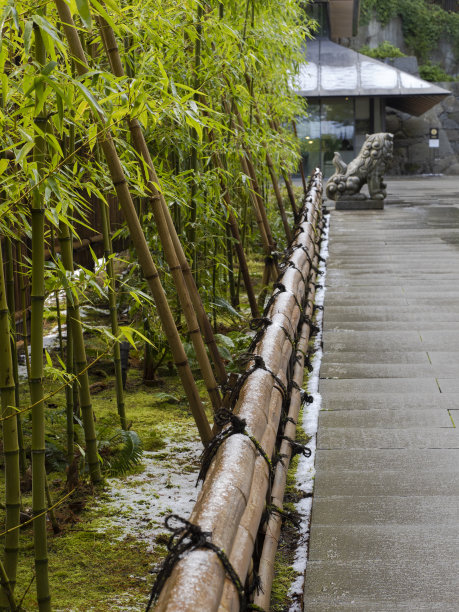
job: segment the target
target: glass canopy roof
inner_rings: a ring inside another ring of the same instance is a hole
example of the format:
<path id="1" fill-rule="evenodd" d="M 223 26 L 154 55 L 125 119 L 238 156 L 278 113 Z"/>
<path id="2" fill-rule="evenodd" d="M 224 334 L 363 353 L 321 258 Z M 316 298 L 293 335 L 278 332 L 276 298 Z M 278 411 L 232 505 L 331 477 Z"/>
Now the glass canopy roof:
<path id="1" fill-rule="evenodd" d="M 411 114 L 420 115 L 442 100 L 450 92 L 420 78 L 335 43 L 324 37 L 307 42 L 306 58 L 307 62 L 300 66 L 300 73 L 293 85 L 298 94 L 310 98 L 373 96 L 384 97 L 388 105 Z"/>

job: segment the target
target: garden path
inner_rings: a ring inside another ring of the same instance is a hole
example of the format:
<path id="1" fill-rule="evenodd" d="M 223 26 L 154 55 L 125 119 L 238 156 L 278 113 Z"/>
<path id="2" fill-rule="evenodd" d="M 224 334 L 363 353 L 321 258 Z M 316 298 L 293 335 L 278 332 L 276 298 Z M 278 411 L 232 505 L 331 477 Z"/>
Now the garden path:
<path id="1" fill-rule="evenodd" d="M 323 398 L 317 441 L 316 472 L 309 553 L 305 587 L 305 611 L 321 612 L 333 610 L 390 611 L 398 610 L 457 611 L 459 596 L 459 395 L 459 177 L 433 177 L 389 180 L 389 197 L 384 211 L 332 211 L 324 318 L 324 356 L 321 369 L 320 391 Z"/>

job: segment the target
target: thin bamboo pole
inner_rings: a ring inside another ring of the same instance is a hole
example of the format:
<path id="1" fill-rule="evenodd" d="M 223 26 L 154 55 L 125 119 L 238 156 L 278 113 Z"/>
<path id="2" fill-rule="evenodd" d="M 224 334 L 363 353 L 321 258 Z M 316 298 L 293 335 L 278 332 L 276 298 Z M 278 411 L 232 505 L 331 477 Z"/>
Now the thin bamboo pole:
<path id="1" fill-rule="evenodd" d="M 197 190 L 197 185 L 196 181 L 198 169 L 198 155 L 197 134 L 196 130 L 193 126 L 190 130 L 191 142 L 190 166 L 191 174 L 190 207 L 190 221 L 189 240 L 193 255 L 192 259 L 193 263 L 194 275 L 196 283 L 199 284 L 198 279 L 198 250 L 196 242 L 197 204 L 196 194 Z M 196 12 L 196 31 L 194 61 L 194 71 L 193 88 L 196 93 L 199 86 L 199 70 L 201 62 L 201 48 L 202 26 L 203 6 L 198 2 Z M 199 101 L 199 95 L 194 92 L 193 97 L 195 101 Z"/>
<path id="2" fill-rule="evenodd" d="M 158 183 L 152 160 L 144 138 L 143 132 L 137 119 L 129 119 L 128 124 L 136 151 L 145 162 L 148 169 L 147 183 L 154 217 L 164 252 L 177 292 L 202 375 L 214 410 L 218 410 L 221 404 L 221 399 L 217 383 L 200 332 L 200 325 L 197 318 L 197 313 L 191 300 L 191 294 L 186 284 L 184 275 L 167 221 L 167 216 L 170 216 L 167 206 L 167 215 L 161 200 L 161 196 L 157 187 Z M 113 31 L 100 16 L 98 20 L 100 29 L 111 63 L 113 72 L 118 76 L 123 76 L 123 70 L 116 40 Z M 207 315 L 204 316 L 208 322 Z"/>
<path id="3" fill-rule="evenodd" d="M 5 494 L 6 516 L 5 526 L 7 531 L 19 525 L 20 515 L 20 482 L 19 451 L 17 427 L 17 421 L 14 417 L 2 422 L 5 471 Z M 7 302 L 2 251 L 0 246 L 0 387 L 2 417 L 8 416 L 15 413 L 15 389 L 9 327 L 9 312 Z M 18 556 L 19 530 L 15 529 L 5 535 L 5 546 L 4 565 L 0 564 L 4 574 L 0 601 L 0 607 L 5 606 L 11 599 L 15 588 Z"/>
<path id="4" fill-rule="evenodd" d="M 222 160 L 217 150 L 213 149 L 212 155 L 215 165 L 219 169 L 221 192 L 224 202 L 231 233 L 235 241 L 235 248 L 238 259 L 240 271 L 243 278 L 250 306 L 252 317 L 258 317 L 258 308 L 254 290 L 250 275 L 237 221 L 232 209 L 228 188 L 224 180 L 224 168 Z M 208 135 L 211 144 L 213 141 L 213 135 L 209 130 Z"/>
<path id="5" fill-rule="evenodd" d="M 287 240 L 289 244 L 292 239 L 291 231 L 286 214 L 282 196 L 280 190 L 273 162 L 268 150 L 266 143 L 264 143 L 266 154 L 266 162 L 270 175 L 278 206 Z M 253 93 L 252 89 L 253 81 L 250 80 L 247 74 L 246 76 L 246 81 L 251 93 L 251 100 L 255 108 L 255 116 L 258 124 L 261 126 L 261 119 L 257 103 L 253 97 Z M 242 123 L 242 117 L 238 111 L 238 120 Z"/>
<path id="6" fill-rule="evenodd" d="M 300 159 L 300 172 L 302 181 L 303 191 L 303 192 L 306 197 L 307 191 L 307 185 L 305 176 L 304 172 L 303 163 L 302 159 Z M 296 121 L 292 119 L 292 125 L 295 137 L 298 139 L 298 135 Z"/>
<path id="7" fill-rule="evenodd" d="M 17 249 L 18 271 L 19 287 L 21 298 L 22 324 L 23 328 L 22 334 L 27 374 L 27 378 L 30 384 L 31 373 L 28 335 L 27 307 L 26 292 L 27 286 L 23 279 L 26 277 L 26 267 L 23 258 L 22 245 L 18 242 Z"/>
<path id="8" fill-rule="evenodd" d="M 286 237 L 288 243 L 290 243 L 292 239 L 292 235 L 286 214 L 285 208 L 283 204 L 283 201 L 273 163 L 272 159 L 267 149 L 266 150 L 266 161 L 271 178 L 272 183 L 276 198 Z"/>
<path id="9" fill-rule="evenodd" d="M 106 270 L 108 278 L 108 292 L 111 330 L 114 337 L 117 338 L 119 334 L 117 301 L 116 298 L 116 282 L 112 257 L 113 253 L 111 238 L 110 221 L 106 203 L 101 200 L 100 205 L 101 217 L 104 242 L 104 254 Z M 117 406 L 118 414 L 120 418 L 121 428 L 127 430 L 127 420 L 125 410 L 124 393 L 122 375 L 120 347 L 119 342 L 115 342 L 113 350 L 113 357 L 115 372 L 115 379 Z"/>
<path id="10" fill-rule="evenodd" d="M 31 304 L 32 315 L 31 322 L 31 371 L 30 386 L 32 406 L 32 510 L 35 517 L 33 524 L 37 599 L 40 612 L 51 612 L 51 599 L 49 587 L 46 518 L 46 503 L 45 486 L 46 480 L 45 457 L 45 420 L 43 396 L 43 321 L 44 299 L 44 210 L 41 194 L 37 188 L 32 193 L 32 281 Z M 33 150 L 33 157 L 39 177 L 44 170 L 46 151 L 46 142 L 41 133 L 46 132 L 48 117 L 44 108 L 34 120 L 40 130 L 35 137 L 35 146 Z M 40 67 L 46 65 L 46 51 L 40 27 L 34 24 L 35 40 L 35 60 Z M 44 83 L 37 82 L 35 92 L 38 101 L 44 92 Z"/>
<path id="11" fill-rule="evenodd" d="M 295 219 L 298 217 L 298 209 L 297 207 L 290 174 L 286 170 L 284 167 L 281 167 L 281 171 L 283 176 L 287 191 L 290 202 Z M 270 122 L 272 127 L 277 133 L 281 134 L 281 127 L 279 121 L 276 119 L 272 119 Z"/>
<path id="12" fill-rule="evenodd" d="M 262 196 L 262 192 L 259 185 L 251 152 L 248 147 L 243 145 L 246 156 L 248 166 L 253 187 L 259 203 L 260 214 L 261 214 L 271 249 L 274 250 L 275 246 L 266 212 L 265 204 Z M 233 106 L 239 128 L 241 131 L 245 131 L 245 128 L 243 119 L 235 101 L 233 101 Z"/>
<path id="13" fill-rule="evenodd" d="M 7 259 L 6 274 L 7 296 L 8 307 L 10 316 L 11 326 L 11 333 L 10 338 L 13 369 L 13 374 L 15 389 L 15 406 L 20 407 L 19 382 L 17 344 L 15 315 L 16 313 L 14 278 L 14 270 L 13 247 L 12 240 L 6 237 L 6 247 Z M 17 414 L 17 424 L 19 451 L 19 458 L 21 475 L 25 473 L 27 460 L 25 450 L 21 415 Z"/>
<path id="14" fill-rule="evenodd" d="M 72 335 L 73 355 L 73 372 L 78 375 L 78 388 L 86 447 L 86 454 L 91 480 L 95 483 L 100 482 L 102 478 L 97 448 L 97 438 L 94 421 L 94 416 L 91 399 L 88 372 L 86 368 L 87 360 L 80 314 L 80 305 L 77 295 L 68 293 L 67 298 L 67 310 L 70 327 L 67 331 L 67 336 Z M 62 221 L 59 226 L 59 232 L 58 236 L 61 249 L 62 263 L 65 269 L 70 272 L 74 271 L 73 261 L 72 242 L 69 226 Z M 67 433 L 68 457 L 70 461 L 70 450 L 73 446 L 73 440 L 70 444 L 71 429 L 73 432 L 73 413 L 72 417 L 72 426 L 70 426 L 70 392 L 67 397 Z"/>
<path id="15" fill-rule="evenodd" d="M 66 405 L 66 435 L 67 441 L 66 445 L 67 457 L 67 463 L 69 467 L 74 460 L 74 413 L 73 390 L 76 384 L 76 380 L 73 384 L 66 385 L 65 389 Z M 66 326 L 67 331 L 66 354 L 66 371 L 68 375 L 74 374 L 74 362 L 73 355 L 74 351 L 73 344 L 72 316 L 67 303 Z"/>
<path id="16" fill-rule="evenodd" d="M 138 218 L 120 160 L 118 156 L 109 130 L 106 125 L 103 117 L 99 116 L 98 121 L 101 128 L 99 135 L 99 142 L 107 162 L 112 181 L 115 187 L 119 202 L 125 215 L 131 238 L 136 249 L 139 262 L 153 295 L 164 330 L 172 352 L 174 361 L 182 381 L 194 417 L 204 445 L 210 440 L 211 434 L 210 427 L 182 344 L 155 265 L 153 261 L 142 229 Z M 89 69 L 85 55 L 69 8 L 64 0 L 55 0 L 56 5 L 62 25 L 66 37 L 78 71 L 81 76 L 87 73 Z"/>

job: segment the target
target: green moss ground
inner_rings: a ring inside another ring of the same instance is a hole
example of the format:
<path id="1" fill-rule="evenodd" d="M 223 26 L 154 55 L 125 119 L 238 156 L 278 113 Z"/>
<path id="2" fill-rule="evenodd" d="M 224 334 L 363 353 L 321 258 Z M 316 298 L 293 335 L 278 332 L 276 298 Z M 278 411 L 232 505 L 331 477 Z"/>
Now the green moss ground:
<path id="1" fill-rule="evenodd" d="M 54 535 L 49 528 L 49 565 L 53 610 L 77 612 L 115 610 L 144 610 L 148 592 L 152 582 L 151 570 L 165 556 L 165 547 L 160 543 L 152 553 L 147 551 L 146 543 L 130 538 L 121 538 L 118 530 L 110 525 L 105 500 L 104 485 L 93 490 L 87 483 L 81 492 L 76 493 L 55 512 L 63 529 L 61 534 Z M 162 376 L 162 385 L 153 388 L 142 385 L 140 370 L 130 369 L 128 375 L 128 383 L 125 398 L 127 415 L 132 428 L 139 434 L 145 450 L 164 451 L 155 457 L 165 471 L 173 466 L 165 445 L 170 437 L 183 448 L 198 437 L 195 424 L 188 408 L 182 388 L 177 378 Z M 66 495 L 64 466 L 65 436 L 65 397 L 61 392 L 49 399 L 47 410 L 48 448 L 52 448 L 48 463 L 48 475 L 53 503 Z M 96 426 L 100 440 L 109 440 L 119 428 L 113 378 L 110 374 L 104 381 L 106 388 L 92 397 L 96 417 Z M 33 578 L 33 555 L 32 526 L 21 529 L 17 595 L 19 601 Z M 23 610 L 38 610 L 33 583 L 23 599 Z M 27 412 L 23 419 L 26 447 L 30 445 L 30 416 Z M 31 492 L 22 495 L 23 510 L 28 511 L 31 506 Z M 22 405 L 28 405 L 27 385 L 22 385 Z M 80 426 L 76 425 L 78 440 L 84 446 L 84 436 Z M 0 478 L 0 500 L 4 494 L 3 469 Z M 204 386 L 198 383 L 202 399 L 206 402 Z M 144 468 L 140 464 L 129 473 L 140 473 Z M 85 508 L 80 512 L 78 500 L 84 500 Z M 91 376 L 91 383 L 102 380 L 100 376 Z M 57 383 L 48 382 L 47 389 L 56 387 Z M 3 523 L 3 511 L 0 510 L 0 523 Z M 180 466 L 185 471 L 193 466 Z"/>

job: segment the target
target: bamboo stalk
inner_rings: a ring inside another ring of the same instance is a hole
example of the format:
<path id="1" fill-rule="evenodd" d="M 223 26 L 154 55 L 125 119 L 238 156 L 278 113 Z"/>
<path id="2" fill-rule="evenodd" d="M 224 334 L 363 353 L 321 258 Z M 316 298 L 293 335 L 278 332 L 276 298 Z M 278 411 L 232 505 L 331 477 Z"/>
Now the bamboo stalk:
<path id="1" fill-rule="evenodd" d="M 32 315 L 31 322 L 31 371 L 30 386 L 32 405 L 32 511 L 36 518 L 33 523 L 37 598 L 40 612 L 51 612 L 51 598 L 49 588 L 46 517 L 43 513 L 46 509 L 45 484 L 46 480 L 45 457 L 45 427 L 43 379 L 43 322 L 44 300 L 44 211 L 42 197 L 37 187 L 32 193 L 32 281 L 31 304 Z M 46 142 L 40 132 L 46 132 L 48 118 L 44 108 L 35 120 L 40 131 L 35 135 L 35 146 L 33 150 L 33 157 L 39 177 L 44 170 L 46 151 Z M 40 28 L 34 23 L 35 41 L 35 60 L 40 67 L 46 65 L 46 51 Z M 35 92 L 38 101 L 44 92 L 44 83 L 37 82 Z"/>
<path id="2" fill-rule="evenodd" d="M 114 337 L 117 338 L 119 334 L 117 301 L 116 298 L 116 283 L 112 256 L 113 252 L 111 239 L 110 222 L 106 203 L 100 200 L 100 206 L 102 226 L 104 239 L 104 255 L 107 275 L 108 279 L 108 292 L 111 330 Z M 120 420 L 122 430 L 127 430 L 127 420 L 125 410 L 124 393 L 122 375 L 120 347 L 119 342 L 115 342 L 113 349 L 113 357 L 115 372 L 115 377 L 117 408 Z"/>
<path id="3" fill-rule="evenodd" d="M 250 306 L 252 317 L 258 317 L 258 308 L 254 290 L 250 275 L 244 250 L 240 234 L 237 220 L 232 210 L 231 202 L 228 189 L 225 183 L 223 175 L 224 169 L 223 163 L 217 150 L 213 150 L 212 155 L 215 165 L 220 171 L 220 179 L 221 191 L 225 206 L 229 225 L 231 233 L 235 241 L 235 248 L 238 259 L 240 272 L 243 278 Z M 213 136 L 211 132 L 208 132 L 210 142 L 213 142 Z"/>
<path id="4" fill-rule="evenodd" d="M 27 288 L 23 278 L 26 274 L 26 268 L 23 259 L 22 245 L 18 244 L 17 252 L 18 264 L 18 268 L 19 286 L 21 298 L 22 323 L 23 329 L 22 334 L 27 374 L 28 381 L 30 382 L 31 375 L 29 350 L 27 316 L 28 308 L 27 310 L 26 290 Z"/>
<path id="5" fill-rule="evenodd" d="M 204 445 L 210 440 L 211 434 L 210 427 L 182 344 L 155 265 L 153 261 L 142 229 L 137 215 L 120 160 L 117 154 L 110 131 L 106 128 L 104 118 L 99 116 L 98 121 L 103 128 L 99 134 L 99 142 L 105 157 L 116 192 L 128 226 L 131 238 L 136 249 L 139 262 L 154 298 L 163 327 L 172 352 L 174 361 L 182 381 L 194 417 Z M 86 74 L 89 70 L 85 55 L 69 8 L 64 0 L 55 0 L 56 5 L 71 52 L 74 57 L 77 69 L 80 75 Z"/>
<path id="6" fill-rule="evenodd" d="M 282 196 L 280 190 L 273 162 L 268 150 L 266 143 L 263 143 L 266 153 L 266 161 L 271 178 L 272 185 L 275 193 L 276 199 L 286 235 L 287 243 L 291 243 L 292 236 L 289 224 L 287 218 Z M 246 81 L 251 94 L 251 100 L 255 107 L 255 116 L 258 123 L 261 127 L 261 120 L 257 104 L 254 98 L 252 89 L 253 81 L 250 80 L 247 74 L 246 77 Z M 238 117 L 242 122 L 242 118 L 238 111 Z"/>
<path id="7" fill-rule="evenodd" d="M 189 240 L 193 254 L 192 260 L 194 271 L 195 282 L 199 285 L 198 276 L 198 270 L 196 236 L 197 209 L 196 192 L 196 177 L 198 169 L 198 156 L 197 135 L 196 129 L 193 126 L 190 130 L 191 142 L 190 169 L 192 174 L 190 200 L 190 223 Z M 199 86 L 199 77 L 198 75 L 201 62 L 201 48 L 202 26 L 203 6 L 199 3 L 197 4 L 195 49 L 194 58 L 194 71 L 193 88 L 196 92 Z M 194 101 L 199 101 L 199 96 L 194 92 L 193 97 Z"/>
<path id="8" fill-rule="evenodd" d="M 11 333 L 10 337 L 14 384 L 15 388 L 15 406 L 20 407 L 19 382 L 18 365 L 17 342 L 15 316 L 16 310 L 14 284 L 14 270 L 13 247 L 12 242 L 10 238 L 6 238 L 6 251 L 7 255 L 6 278 L 6 286 L 8 307 L 11 324 Z M 24 474 L 26 470 L 26 455 L 25 450 L 21 415 L 17 414 L 17 426 L 19 450 L 20 473 Z"/>
<path id="9" fill-rule="evenodd" d="M 169 229 L 160 194 L 157 188 L 157 178 L 149 151 L 144 138 L 143 132 L 137 119 L 130 119 L 128 123 L 135 148 L 139 155 L 146 163 L 148 170 L 147 183 L 153 214 L 165 255 L 177 292 L 202 375 L 214 410 L 218 410 L 221 404 L 221 399 L 217 384 L 200 332 L 200 327 L 189 290 L 184 279 L 184 273 L 179 261 L 176 248 L 174 246 L 171 233 Z M 121 60 L 119 54 L 116 40 L 113 31 L 100 16 L 98 20 L 101 33 L 111 60 L 112 69 L 116 76 L 123 76 Z"/>
<path id="10" fill-rule="evenodd" d="M 76 384 L 76 380 L 73 384 L 69 384 L 65 386 L 66 408 L 66 433 L 67 441 L 66 445 L 67 455 L 67 462 L 69 469 L 74 459 L 74 413 L 73 390 Z M 74 350 L 73 343 L 72 316 L 67 303 L 66 326 L 67 331 L 66 354 L 66 371 L 68 375 L 74 374 L 74 361 L 73 356 Z"/>
<path id="11" fill-rule="evenodd" d="M 279 185 L 275 171 L 273 162 L 271 156 L 266 148 L 266 160 L 272 183 L 276 198 L 286 237 L 288 243 L 290 243 L 292 239 L 292 236 L 285 209 L 280 191 Z"/>
<path id="12" fill-rule="evenodd" d="M 16 527 L 19 523 L 20 517 L 20 484 L 19 451 L 17 428 L 17 421 L 14 417 L 2 422 L 5 471 L 5 494 L 6 516 L 5 524 L 6 530 Z M 13 375 L 13 367 L 9 329 L 9 312 L 7 302 L 2 251 L 0 246 L 0 388 L 2 415 L 4 417 L 15 413 L 15 387 Z M 15 587 L 18 555 L 19 531 L 15 530 L 7 533 L 5 537 L 5 546 L 4 565 L 0 564 L 3 575 L 0 606 L 5 606 L 7 601 L 11 601 Z"/>
<path id="13" fill-rule="evenodd" d="M 259 203 L 259 207 L 271 249 L 274 250 L 275 246 L 271 231 L 261 190 L 259 186 L 252 155 L 248 147 L 243 145 L 245 152 L 248 166 L 253 187 Z M 236 104 L 233 100 L 233 106 L 239 127 L 243 131 L 245 130 L 244 121 Z"/>
<path id="14" fill-rule="evenodd" d="M 281 169 L 290 202 L 295 219 L 298 217 L 298 210 L 293 190 L 293 187 L 290 174 L 286 170 L 283 166 Z M 272 119 L 270 122 L 274 130 L 280 134 L 281 134 L 281 129 L 279 121 L 276 119 Z"/>
<path id="15" fill-rule="evenodd" d="M 86 368 L 87 359 L 84 341 L 83 328 L 81 322 L 80 307 L 78 296 L 69 291 L 67 297 L 67 311 L 71 326 L 67 330 L 67 336 L 72 335 L 71 345 L 73 349 L 73 372 L 78 375 L 77 381 L 81 412 L 85 437 L 87 460 L 91 478 L 94 483 L 100 482 L 102 478 L 97 448 L 97 440 L 89 384 L 89 376 Z M 62 263 L 65 269 L 73 273 L 74 269 L 73 261 L 72 242 L 69 226 L 61 221 L 58 235 L 61 249 Z M 70 417 L 70 393 L 66 396 L 67 402 L 67 445 L 68 457 L 70 461 L 70 449 L 72 449 L 72 462 L 73 460 L 73 424 L 73 413 Z M 69 442 L 72 434 L 72 443 Z M 72 425 L 69 424 L 72 418 Z"/>
<path id="16" fill-rule="evenodd" d="M 307 187 L 306 180 L 304 172 L 303 164 L 303 160 L 301 158 L 300 161 L 300 172 L 302 181 L 303 191 L 303 192 L 306 197 L 307 191 Z M 298 135 L 296 121 L 292 119 L 292 125 L 295 136 L 298 140 Z"/>
<path id="17" fill-rule="evenodd" d="M 243 145 L 243 152 L 240 156 L 243 172 L 249 177 L 251 186 L 250 194 L 256 219 L 266 254 L 265 267 L 263 277 L 262 290 L 259 297 L 258 303 L 258 307 L 261 308 L 265 298 L 267 287 L 270 279 L 275 280 L 278 274 L 277 266 L 271 254 L 275 251 L 275 247 L 260 190 L 252 161 L 250 151 Z M 237 127 L 243 131 L 244 129 L 242 118 L 235 104 L 233 104 L 237 120 L 237 126 L 228 103 L 225 99 L 224 102 L 224 108 L 230 118 L 232 128 L 236 131 Z"/>

